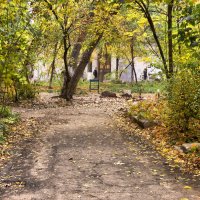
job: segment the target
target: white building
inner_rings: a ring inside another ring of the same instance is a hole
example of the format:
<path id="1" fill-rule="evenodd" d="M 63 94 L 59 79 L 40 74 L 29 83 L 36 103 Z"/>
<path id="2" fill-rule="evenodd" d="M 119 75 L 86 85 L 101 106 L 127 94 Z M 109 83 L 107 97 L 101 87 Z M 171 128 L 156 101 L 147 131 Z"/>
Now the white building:
<path id="1" fill-rule="evenodd" d="M 91 60 L 92 60 L 87 66 L 84 73 L 83 77 L 87 79 L 88 80 L 93 79 L 93 71 L 96 69 L 98 72 L 98 77 L 100 81 L 103 81 L 108 79 L 112 80 L 113 79 L 114 80 L 116 76 L 117 60 L 115 57 L 106 56 L 108 57 L 104 60 L 104 63 L 101 62 L 101 58 L 99 58 L 97 54 L 93 56 Z M 134 60 L 135 64 L 135 68 L 137 76 L 138 81 L 144 80 L 144 73 L 145 67 L 147 70 L 147 80 L 152 80 L 152 74 L 156 75 L 160 70 L 150 66 L 150 64 L 143 61 L 139 58 L 135 58 Z M 118 73 L 119 79 L 123 82 L 131 82 L 131 67 L 130 63 L 123 59 L 119 59 L 118 62 Z"/>

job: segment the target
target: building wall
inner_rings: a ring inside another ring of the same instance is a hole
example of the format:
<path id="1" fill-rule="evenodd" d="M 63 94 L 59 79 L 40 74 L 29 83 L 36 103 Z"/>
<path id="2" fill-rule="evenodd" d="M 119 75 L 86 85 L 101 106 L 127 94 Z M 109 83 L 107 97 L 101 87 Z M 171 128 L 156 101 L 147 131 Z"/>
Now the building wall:
<path id="1" fill-rule="evenodd" d="M 136 58 L 135 61 L 135 67 L 137 75 L 138 81 L 144 80 L 143 79 L 143 72 L 146 67 L 147 67 L 147 72 L 148 76 L 147 79 L 150 80 L 151 80 L 151 74 L 155 74 L 161 71 L 152 67 L 150 69 L 150 64 L 148 63 L 143 62 L 140 58 Z M 40 62 L 38 62 L 38 67 L 34 70 L 34 74 L 33 81 L 40 81 L 38 80 L 44 81 L 48 81 L 49 79 L 49 77 L 47 73 L 46 74 L 47 68 L 44 63 Z M 87 65 L 83 75 L 83 78 L 87 80 L 93 79 L 93 72 L 95 69 L 98 70 L 98 55 L 96 52 L 92 57 L 92 61 L 91 59 L 92 65 L 92 72 Z M 123 82 L 131 82 L 131 66 L 129 66 L 122 74 L 120 80 Z M 112 56 L 111 59 L 111 79 L 115 80 L 116 64 L 116 57 Z M 126 67 L 129 63 L 125 60 L 124 59 L 120 59 L 119 62 L 119 75 L 122 71 L 122 70 L 126 68 Z M 58 74 L 62 72 L 62 68 L 57 68 L 56 71 Z"/>
<path id="2" fill-rule="evenodd" d="M 142 61 L 141 58 L 135 58 L 135 67 L 138 81 L 144 80 L 143 79 L 144 69 L 147 68 L 147 79 L 149 80 L 151 79 L 150 75 L 148 75 L 149 73 L 154 74 L 159 72 L 161 70 L 158 70 L 152 67 L 150 67 L 150 64 Z M 122 82 L 131 82 L 131 66 L 129 66 L 125 71 L 124 69 L 126 68 L 129 63 L 125 60 L 124 59 L 120 59 L 119 62 L 119 74 L 124 70 L 124 71 L 121 76 L 120 79 Z M 111 79 L 115 80 L 116 63 L 116 59 L 117 58 L 113 57 L 111 59 Z M 98 70 L 98 62 L 97 55 L 95 55 L 94 57 L 93 55 L 92 66 L 92 70 L 93 72 L 95 68 L 96 69 Z M 88 72 L 88 68 L 87 66 L 83 77 L 88 80 L 92 79 L 93 77 L 92 73 L 90 72 Z"/>

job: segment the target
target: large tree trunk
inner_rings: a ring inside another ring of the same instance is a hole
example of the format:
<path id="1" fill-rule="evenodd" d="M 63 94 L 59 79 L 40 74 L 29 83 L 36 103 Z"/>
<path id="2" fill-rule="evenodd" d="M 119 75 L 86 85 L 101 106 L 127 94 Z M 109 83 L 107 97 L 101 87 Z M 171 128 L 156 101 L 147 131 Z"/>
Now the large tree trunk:
<path id="1" fill-rule="evenodd" d="M 63 85 L 63 90 L 61 96 L 67 100 L 68 100 L 72 99 L 73 95 L 74 94 L 78 83 L 81 77 L 82 76 L 86 66 L 88 63 L 93 52 L 95 48 L 99 42 L 103 35 L 104 34 L 100 34 L 97 39 L 91 42 L 88 48 L 84 51 L 80 61 L 76 69 L 75 70 L 73 75 L 70 80 L 68 85 Z"/>
<path id="2" fill-rule="evenodd" d="M 79 36 L 76 43 L 73 47 L 69 63 L 69 66 L 74 70 L 75 70 L 78 64 L 78 60 L 82 46 L 83 41 L 85 40 L 87 34 L 86 31 L 87 30 L 83 31 L 82 31 Z"/>
<path id="3" fill-rule="evenodd" d="M 65 98 L 67 95 L 66 87 L 67 88 L 69 87 L 69 85 L 71 78 L 69 71 L 68 65 L 68 61 L 67 59 L 68 53 L 70 46 L 71 45 L 67 45 L 67 36 L 65 35 L 63 36 L 64 48 L 64 52 L 63 56 L 64 64 L 65 69 L 63 73 L 63 86 L 61 92 L 61 97 Z"/>
<path id="4" fill-rule="evenodd" d="M 63 86 L 61 92 L 61 97 L 68 99 L 68 95 L 67 93 L 69 86 L 71 78 L 68 67 L 74 72 L 77 66 L 78 62 L 79 55 L 82 47 L 82 42 L 85 40 L 86 36 L 86 31 L 83 31 L 79 36 L 79 37 L 75 45 L 74 46 L 72 51 L 71 56 L 69 59 L 69 63 L 68 65 L 67 58 L 69 47 L 67 47 L 67 43 L 65 41 L 64 46 L 65 51 L 64 54 L 64 60 L 65 70 L 63 74 Z M 66 38 L 65 39 L 66 41 Z"/>
<path id="5" fill-rule="evenodd" d="M 53 58 L 52 62 L 50 66 L 51 73 L 50 76 L 49 85 L 49 89 L 52 89 L 53 75 L 54 77 L 55 69 L 55 62 L 57 54 L 57 51 L 58 43 L 57 41 L 54 47 Z"/>
<path id="6" fill-rule="evenodd" d="M 169 76 L 172 77 L 173 75 L 173 70 L 174 72 L 173 65 L 173 46 L 172 31 L 172 21 L 173 15 L 172 17 L 173 9 L 174 0 L 171 0 L 168 5 L 168 51 L 169 67 Z"/>

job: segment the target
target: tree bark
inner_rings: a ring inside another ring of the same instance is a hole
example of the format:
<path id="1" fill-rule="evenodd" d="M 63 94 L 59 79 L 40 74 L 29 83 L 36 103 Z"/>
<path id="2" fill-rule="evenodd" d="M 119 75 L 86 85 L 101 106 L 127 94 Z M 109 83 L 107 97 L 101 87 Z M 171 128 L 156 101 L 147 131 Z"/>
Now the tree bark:
<path id="1" fill-rule="evenodd" d="M 163 50 L 160 43 L 159 39 L 157 35 L 153 21 L 150 14 L 149 13 L 148 11 L 147 18 L 149 23 L 153 34 L 155 40 L 159 50 L 160 54 L 163 64 L 166 77 L 168 79 L 170 78 L 169 75 L 167 64 L 166 59 L 164 55 Z"/>
<path id="2" fill-rule="evenodd" d="M 98 71 L 97 69 L 98 73 L 98 78 L 101 82 L 101 72 L 100 74 L 101 70 L 101 61 L 100 63 L 101 56 L 101 52 L 102 51 L 98 52 L 97 57 L 97 67 Z"/>
<path id="3" fill-rule="evenodd" d="M 132 65 L 132 62 L 131 62 L 120 72 L 119 77 L 120 79 L 122 75 L 125 70 L 131 65 Z"/>
<path id="4" fill-rule="evenodd" d="M 133 85 L 134 79 L 135 76 L 135 81 L 137 85 L 138 79 L 137 81 L 137 76 L 135 68 L 135 64 L 134 59 L 135 59 L 134 54 L 134 38 L 132 38 L 130 48 L 131 46 L 131 82 Z"/>
<path id="5" fill-rule="evenodd" d="M 51 71 L 49 83 L 49 89 L 52 89 L 52 84 L 55 71 L 55 62 L 57 54 L 58 41 L 57 41 L 54 47 L 53 58 L 52 62 L 50 66 Z"/>
<path id="6" fill-rule="evenodd" d="M 92 41 L 89 46 L 83 53 L 82 57 L 71 79 L 70 80 L 68 85 L 65 85 L 65 87 L 63 87 L 63 91 L 61 95 L 61 96 L 67 100 L 68 100 L 72 99 L 73 95 L 75 92 L 78 82 L 83 74 L 84 71 L 86 66 L 87 65 L 94 50 L 97 45 L 101 39 L 103 35 L 103 33 L 101 33 L 96 40 Z"/>
<path id="7" fill-rule="evenodd" d="M 63 77 L 64 81 L 63 79 L 63 86 L 61 92 L 61 97 L 65 98 L 67 96 L 66 89 L 67 88 L 68 88 L 71 78 L 69 71 L 67 58 L 69 49 L 70 47 L 70 45 L 67 45 L 67 36 L 65 35 L 63 36 L 64 48 L 64 52 L 63 56 L 65 71 L 64 69 Z"/>
<path id="8" fill-rule="evenodd" d="M 173 9 L 174 0 L 171 0 L 168 5 L 168 51 L 169 67 L 169 77 L 172 77 L 173 75 L 173 70 L 174 72 L 173 65 L 173 46 L 172 31 L 172 21 L 173 15 L 172 17 Z"/>
<path id="9" fill-rule="evenodd" d="M 115 79 L 118 80 L 119 80 L 119 58 L 117 56 L 116 61 L 116 72 Z"/>
<path id="10" fill-rule="evenodd" d="M 27 50 L 26 58 L 24 62 L 24 70 L 27 83 L 31 84 L 30 83 L 30 77 L 34 76 L 33 75 L 33 63 L 30 62 L 30 54 L 32 45 L 34 42 L 34 40 L 32 40 Z"/>
<path id="11" fill-rule="evenodd" d="M 73 47 L 72 54 L 71 52 L 71 57 L 69 62 L 69 66 L 74 70 L 75 70 L 78 64 L 78 60 L 82 46 L 83 41 L 85 40 L 87 34 L 85 29 L 84 31 L 81 32 L 78 38 L 76 43 Z"/>

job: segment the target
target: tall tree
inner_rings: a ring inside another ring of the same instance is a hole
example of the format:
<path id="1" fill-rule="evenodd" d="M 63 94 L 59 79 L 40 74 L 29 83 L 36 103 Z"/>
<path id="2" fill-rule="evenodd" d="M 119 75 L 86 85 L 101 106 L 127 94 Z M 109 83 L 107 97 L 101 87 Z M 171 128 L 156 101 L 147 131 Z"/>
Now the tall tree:
<path id="1" fill-rule="evenodd" d="M 20 94 L 24 94 L 28 88 L 27 86 L 29 81 L 29 70 L 36 61 L 35 53 L 37 48 L 36 42 L 38 42 L 40 36 L 36 32 L 37 26 L 33 27 L 31 23 L 32 15 L 30 11 L 30 3 L 26 0 L 18 1 L 14 0 L 12 1 L 5 1 L 1 2 L 0 11 L 0 20 L 1 24 L 0 33 L 0 79 L 1 89 L 6 90 L 8 95 L 15 94 L 15 100 L 18 100 L 18 90 L 20 90 Z"/>
<path id="2" fill-rule="evenodd" d="M 99 15 L 103 16 L 103 13 L 98 13 L 97 10 L 100 9 L 105 13 L 107 12 L 103 10 L 103 4 L 98 2 L 93 2 L 86 0 L 81 2 L 73 0 L 71 0 L 65 3 L 61 2 L 54 1 L 44 0 L 44 9 L 46 6 L 46 13 L 50 19 L 57 23 L 60 28 L 59 29 L 62 33 L 63 54 L 64 72 L 63 74 L 64 78 L 61 94 L 61 98 L 62 97 L 68 100 L 71 99 L 75 91 L 75 89 L 79 80 L 82 75 L 84 70 L 90 59 L 92 53 L 95 48 L 99 42 L 103 35 L 102 27 L 103 23 L 99 23 L 100 16 Z"/>
<path id="3" fill-rule="evenodd" d="M 157 31 L 155 27 L 154 22 L 152 18 L 151 11 L 149 10 L 150 6 L 150 2 L 149 1 L 146 3 L 142 0 L 141 1 L 137 0 L 135 0 L 135 2 L 138 6 L 139 8 L 144 14 L 146 18 L 147 19 L 151 30 L 156 44 L 158 48 L 160 55 L 164 68 L 165 74 L 167 78 L 170 78 L 169 69 L 167 65 L 167 61 L 164 53 L 163 47 L 161 46 L 161 42 L 158 35 Z M 168 28 L 170 28 L 169 25 Z M 171 42 L 171 41 L 172 40 L 168 41 Z M 172 57 L 171 58 L 172 60 Z"/>
<path id="4" fill-rule="evenodd" d="M 170 0 L 170 1 L 167 6 L 168 7 L 167 9 L 168 25 L 168 55 L 169 65 L 168 63 L 169 67 L 169 72 L 170 78 L 173 74 L 174 70 L 173 67 L 174 69 L 173 62 L 173 40 L 172 35 L 173 21 L 173 17 L 172 13 L 173 13 L 174 0 Z"/>

